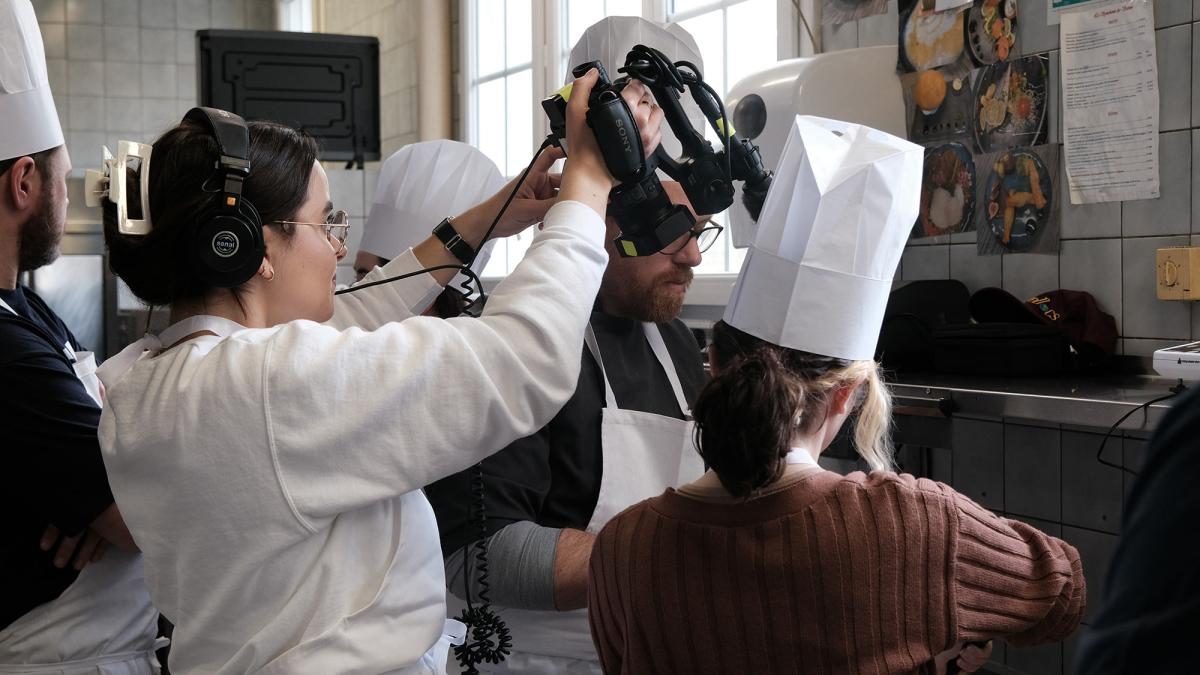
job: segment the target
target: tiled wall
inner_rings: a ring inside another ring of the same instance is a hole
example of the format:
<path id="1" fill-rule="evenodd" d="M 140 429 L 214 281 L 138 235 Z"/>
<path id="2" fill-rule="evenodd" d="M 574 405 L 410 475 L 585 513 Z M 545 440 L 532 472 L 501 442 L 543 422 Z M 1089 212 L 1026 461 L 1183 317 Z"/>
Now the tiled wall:
<path id="1" fill-rule="evenodd" d="M 1200 0 L 1154 0 L 1161 100 L 1161 198 L 1154 200 L 1072 206 L 1066 198 L 1059 201 L 1062 209 L 1062 242 L 1059 254 L 1016 254 L 986 257 L 976 256 L 975 233 L 952 235 L 948 243 L 913 242 L 904 254 L 899 275 L 902 280 L 957 278 L 973 291 L 984 286 L 1000 286 L 1023 298 L 1058 287 L 1091 291 L 1103 309 L 1115 317 L 1122 337 L 1120 348 L 1128 355 L 1148 356 L 1156 349 L 1200 338 L 1200 309 L 1193 310 L 1192 303 L 1158 301 L 1155 294 L 1154 251 L 1164 246 L 1200 245 L 1200 198 L 1193 199 L 1194 188 L 1200 187 L 1200 22 Z M 1050 142 L 1061 143 L 1061 122 L 1058 26 L 1046 26 L 1046 0 L 1019 0 L 1018 55 L 1050 54 L 1053 94 L 1050 101 Z M 823 27 L 822 36 L 825 51 L 896 43 L 898 30 L 897 3 L 892 1 L 889 13 L 836 27 Z"/>
<path id="2" fill-rule="evenodd" d="M 50 83 L 75 167 L 93 167 L 98 164 L 102 144 L 114 149 L 119 139 L 149 141 L 181 118 L 185 111 L 196 104 L 195 30 L 210 28 L 275 29 L 276 20 L 275 0 L 33 0 L 45 44 Z"/>
<path id="3" fill-rule="evenodd" d="M 401 147 L 418 140 L 417 100 L 417 34 L 419 3 L 415 0 L 326 0 L 323 32 L 376 36 L 380 42 L 380 74 L 382 155 L 385 159 Z M 351 217 L 351 227 L 347 244 L 350 252 L 338 269 L 339 283 L 353 282 L 352 262 L 362 236 L 362 226 L 368 213 L 378 178 L 378 162 L 367 163 L 365 171 L 343 169 L 339 166 L 326 165 L 335 207 L 346 210 Z"/>

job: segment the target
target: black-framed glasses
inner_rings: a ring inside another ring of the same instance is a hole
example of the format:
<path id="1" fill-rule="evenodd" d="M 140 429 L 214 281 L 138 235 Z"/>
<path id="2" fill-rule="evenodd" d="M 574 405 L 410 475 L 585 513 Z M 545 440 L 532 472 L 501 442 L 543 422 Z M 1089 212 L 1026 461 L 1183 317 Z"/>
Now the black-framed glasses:
<path id="1" fill-rule="evenodd" d="M 325 222 L 321 223 L 293 221 L 277 221 L 276 224 L 287 225 L 304 225 L 320 228 L 325 234 L 334 250 L 338 252 L 345 248 L 345 242 L 348 236 L 349 220 L 347 212 L 339 210 L 330 213 Z"/>
<path id="2" fill-rule="evenodd" d="M 696 239 L 699 252 L 703 253 L 710 249 L 723 231 L 724 227 L 715 221 L 711 221 L 701 229 L 694 229 L 683 235 L 659 252 L 665 255 L 673 255 L 680 252 L 688 245 L 692 238 Z"/>

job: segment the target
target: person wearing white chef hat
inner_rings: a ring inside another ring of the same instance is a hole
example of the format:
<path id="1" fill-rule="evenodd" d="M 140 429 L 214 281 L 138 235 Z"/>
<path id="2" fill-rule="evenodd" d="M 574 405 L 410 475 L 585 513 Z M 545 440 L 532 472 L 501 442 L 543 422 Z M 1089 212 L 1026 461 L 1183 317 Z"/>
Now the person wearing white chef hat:
<path id="1" fill-rule="evenodd" d="M 586 615 L 587 561 L 596 532 L 612 516 L 636 502 L 699 476 L 704 468 L 690 446 L 689 409 L 705 380 L 700 350 L 691 330 L 678 318 L 696 266 L 723 229 L 706 214 L 697 215 L 694 227 L 658 253 L 634 257 L 620 257 L 612 244 L 624 216 L 610 207 L 607 236 L 609 260 L 579 359 L 583 362 L 574 395 L 551 421 L 538 432 L 518 440 L 482 463 L 482 504 L 487 522 L 479 523 L 471 496 L 477 485 L 474 471 L 462 472 L 429 486 L 426 491 L 438 517 L 453 613 L 479 598 L 481 564 L 477 563 L 476 547 L 487 548 L 490 596 L 512 633 L 513 653 L 502 665 L 480 665 L 481 673 L 599 673 Z M 659 49 L 675 60 L 699 61 L 695 43 L 680 27 L 664 27 L 636 17 L 609 17 L 589 28 L 572 51 L 571 65 L 600 59 L 614 80 L 629 48 L 639 43 Z M 673 203 L 691 207 L 679 182 L 663 180 L 663 188 Z M 635 108 L 652 119 L 663 117 L 648 95 L 638 100 Z M 664 148 L 674 139 L 664 125 L 662 132 Z"/>
<path id="2" fill-rule="evenodd" d="M 1020 522 L 999 518 L 942 484 L 891 472 L 890 400 L 873 355 L 891 282 L 919 206 L 923 148 L 870 128 L 812 117 L 796 117 L 753 242 L 709 350 L 713 377 L 695 404 L 696 446 L 710 469 L 701 479 L 635 506 L 609 522 L 599 535 L 591 561 L 590 616 L 593 634 L 606 673 L 945 672 L 950 660 L 969 673 L 984 663 L 991 645 L 963 650 L 963 643 L 1001 637 L 1020 646 L 1065 640 L 1080 622 L 1085 604 L 1085 585 L 1077 550 Z M 851 416 L 855 447 L 873 471 L 842 476 L 819 468 L 816 460 Z"/>
<path id="3" fill-rule="evenodd" d="M 405 146 L 389 157 L 382 166 L 373 203 L 365 224 L 362 239 L 354 263 L 356 277 L 360 280 L 375 267 L 385 265 L 394 256 L 428 237 L 428 222 L 436 222 L 448 214 L 459 213 L 485 200 L 497 191 L 505 182 L 499 170 L 489 158 L 473 146 L 453 140 L 433 140 Z M 444 318 L 458 315 L 463 299 L 463 284 L 469 277 L 459 273 L 430 308 Z M 484 245 L 477 254 L 472 269 L 479 275 L 484 270 L 496 243 L 494 239 Z M 547 173 L 531 174 L 528 180 L 551 180 Z"/>
<path id="4" fill-rule="evenodd" d="M 0 509 L 6 514 L 0 533 L 5 551 L 0 556 L 0 672 L 75 674 L 94 673 L 148 674 L 158 669 L 154 654 L 158 618 L 144 586 L 142 560 L 115 504 L 103 464 L 97 433 L 102 401 L 94 356 L 85 350 L 65 324 L 34 291 L 18 283 L 19 274 L 47 265 L 57 257 L 65 222 L 70 161 L 49 86 L 41 33 L 30 0 L 0 1 L 0 366 L 0 427 L 5 435 L 5 489 L 0 492 Z"/>

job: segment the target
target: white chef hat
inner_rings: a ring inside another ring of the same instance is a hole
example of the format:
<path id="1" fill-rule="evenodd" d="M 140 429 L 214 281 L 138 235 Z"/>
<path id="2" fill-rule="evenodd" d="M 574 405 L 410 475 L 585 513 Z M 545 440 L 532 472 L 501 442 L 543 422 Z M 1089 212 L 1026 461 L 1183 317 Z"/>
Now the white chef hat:
<path id="1" fill-rule="evenodd" d="M 624 66 L 627 54 L 635 45 L 642 44 L 663 52 L 672 62 L 689 61 L 703 72 L 703 60 L 696 42 L 691 34 L 677 24 L 661 24 L 634 16 L 609 16 L 588 27 L 572 49 L 569 57 L 565 83 L 573 81 L 571 70 L 580 64 L 591 61 L 601 61 L 612 80 L 621 77 L 617 70 Z M 689 120 L 694 128 L 703 135 L 708 121 L 686 91 L 680 99 Z M 662 146 L 672 156 L 678 156 L 681 149 L 680 143 L 667 124 L 662 127 Z"/>
<path id="2" fill-rule="evenodd" d="M 776 174 L 759 219 L 756 236 L 737 279 L 724 318 L 728 324 L 779 346 L 850 360 L 874 359 L 875 348 L 895 270 L 919 209 L 924 148 L 869 127 L 809 116 L 797 116 L 787 138 Z"/>
<path id="3" fill-rule="evenodd" d="M 389 157 L 383 164 L 373 203 L 364 227 L 360 249 L 385 258 L 391 258 L 428 237 L 435 226 L 444 218 L 457 215 L 496 193 L 505 182 L 495 163 L 473 146 L 452 140 L 434 140 L 407 145 Z M 472 267 L 478 275 L 485 267 L 495 240 L 484 245 Z M 465 277 L 460 273 L 452 283 L 459 284 Z"/>
<path id="4" fill-rule="evenodd" d="M 64 140 L 58 116 L 49 85 L 43 42 L 31 0 L 6 0 L 0 3 L 0 121 L 0 161 L 44 151 L 62 145 Z"/>

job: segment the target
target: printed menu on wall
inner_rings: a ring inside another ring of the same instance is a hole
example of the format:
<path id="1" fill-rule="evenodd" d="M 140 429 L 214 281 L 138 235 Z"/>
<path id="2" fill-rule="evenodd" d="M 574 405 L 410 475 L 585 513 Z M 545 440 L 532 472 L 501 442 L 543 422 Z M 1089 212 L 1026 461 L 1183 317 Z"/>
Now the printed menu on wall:
<path id="1" fill-rule="evenodd" d="M 1160 194 L 1159 159 L 1159 98 L 1153 8 L 1149 0 L 1127 0 L 1118 5 L 1063 15 L 1061 21 L 1062 92 L 1065 157 L 1071 201 L 1075 204 L 1157 198 Z"/>
<path id="2" fill-rule="evenodd" d="M 1069 13 L 1087 10 L 1093 10 L 1123 2 L 1125 0 L 1046 0 L 1048 6 L 1047 11 L 1047 25 L 1059 25 L 1062 15 Z"/>

